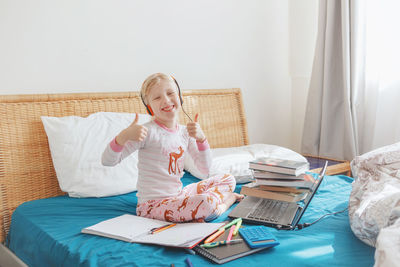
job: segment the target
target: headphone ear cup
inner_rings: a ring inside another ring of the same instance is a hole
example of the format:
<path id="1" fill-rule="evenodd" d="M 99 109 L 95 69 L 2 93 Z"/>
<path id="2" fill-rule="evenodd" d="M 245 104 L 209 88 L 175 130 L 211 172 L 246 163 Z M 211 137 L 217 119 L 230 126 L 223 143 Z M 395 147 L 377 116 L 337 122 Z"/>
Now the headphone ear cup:
<path id="1" fill-rule="evenodd" d="M 154 116 L 154 113 L 151 108 L 150 105 L 145 105 L 148 112 L 151 116 Z"/>

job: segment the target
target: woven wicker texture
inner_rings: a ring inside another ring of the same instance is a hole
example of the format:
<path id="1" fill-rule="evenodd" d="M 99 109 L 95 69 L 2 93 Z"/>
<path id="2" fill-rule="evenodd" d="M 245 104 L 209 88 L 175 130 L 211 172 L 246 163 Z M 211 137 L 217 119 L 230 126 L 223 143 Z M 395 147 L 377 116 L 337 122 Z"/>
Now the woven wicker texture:
<path id="1" fill-rule="evenodd" d="M 1 231 L 0 236 L 0 241 L 3 242 L 9 227 L 12 213 L 18 205 L 31 200 L 55 196 L 65 194 L 60 190 L 52 162 L 47 139 L 40 117 L 45 116 L 53 116 L 58 117 L 75 115 L 85 117 L 92 113 L 103 111 L 112 112 L 146 113 L 145 109 L 137 93 L 90 93 L 68 94 L 18 95 L 0 95 L 0 216 Z M 248 145 L 247 125 L 243 108 L 241 93 L 239 89 L 220 89 L 218 90 L 187 90 L 183 92 L 184 103 L 183 107 L 192 119 L 199 112 L 198 121 L 202 127 L 212 148 Z M 189 119 L 181 112 L 181 123 L 186 124 Z"/>

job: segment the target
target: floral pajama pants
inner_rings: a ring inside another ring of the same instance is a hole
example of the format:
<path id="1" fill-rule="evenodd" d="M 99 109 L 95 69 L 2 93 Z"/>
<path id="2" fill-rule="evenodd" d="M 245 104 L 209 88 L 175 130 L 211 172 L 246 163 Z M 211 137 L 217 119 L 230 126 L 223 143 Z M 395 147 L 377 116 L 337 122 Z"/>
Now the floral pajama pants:
<path id="1" fill-rule="evenodd" d="M 156 200 L 151 200 L 138 204 L 136 211 L 138 216 L 139 216 L 173 222 L 177 222 L 194 221 L 203 219 L 207 221 L 211 220 L 219 216 L 217 208 L 218 205 L 224 202 L 224 198 L 235 189 L 236 182 L 233 176 L 229 174 L 217 175 L 201 181 L 197 183 L 190 184 L 183 188 L 181 192 L 177 196 Z"/>

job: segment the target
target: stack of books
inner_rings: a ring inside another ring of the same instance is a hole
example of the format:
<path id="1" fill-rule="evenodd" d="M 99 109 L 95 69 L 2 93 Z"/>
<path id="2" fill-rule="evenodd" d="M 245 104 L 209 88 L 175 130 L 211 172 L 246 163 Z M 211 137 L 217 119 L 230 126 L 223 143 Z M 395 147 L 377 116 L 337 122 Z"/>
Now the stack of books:
<path id="1" fill-rule="evenodd" d="M 292 202 L 300 201 L 304 199 L 310 191 L 310 190 L 316 182 L 312 175 L 306 173 L 309 169 L 309 164 L 310 163 L 283 159 L 271 158 L 260 158 L 256 160 L 249 162 L 250 169 L 252 169 L 255 181 L 249 184 L 242 186 L 241 193 L 246 195 Z"/>

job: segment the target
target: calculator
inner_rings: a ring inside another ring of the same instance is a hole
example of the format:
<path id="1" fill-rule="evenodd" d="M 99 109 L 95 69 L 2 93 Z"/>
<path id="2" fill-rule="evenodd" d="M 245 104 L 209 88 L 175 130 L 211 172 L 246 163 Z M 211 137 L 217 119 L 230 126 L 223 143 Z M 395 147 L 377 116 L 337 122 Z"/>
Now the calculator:
<path id="1" fill-rule="evenodd" d="M 260 226 L 250 226 L 244 227 L 239 229 L 239 232 L 242 237 L 251 248 L 270 247 L 275 246 L 280 244 L 276 237 L 270 232 L 268 228 L 262 225 L 258 225 Z"/>

